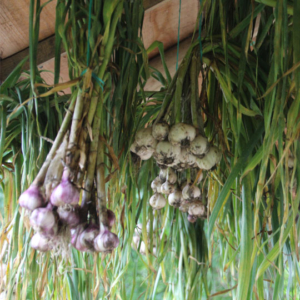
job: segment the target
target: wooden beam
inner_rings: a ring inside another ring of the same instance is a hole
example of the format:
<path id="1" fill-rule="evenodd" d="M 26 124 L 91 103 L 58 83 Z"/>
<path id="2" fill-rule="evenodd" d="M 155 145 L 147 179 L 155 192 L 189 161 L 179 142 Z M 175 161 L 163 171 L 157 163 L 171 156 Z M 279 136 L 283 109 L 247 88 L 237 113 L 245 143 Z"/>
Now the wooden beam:
<path id="1" fill-rule="evenodd" d="M 144 6 L 148 8 L 145 12 L 143 31 L 143 39 L 146 48 L 156 40 L 163 42 L 165 50 L 177 42 L 179 0 L 144 0 Z M 198 8 L 198 0 L 186 0 L 182 2 L 181 13 L 180 40 L 184 39 L 192 33 L 197 18 Z M 54 38 L 56 37 L 52 36 L 40 42 L 38 46 L 38 56 L 37 61 L 40 69 L 54 71 Z M 3 81 L 20 61 L 29 54 L 28 48 L 18 53 L 1 61 L 0 62 L 0 81 Z M 64 82 L 69 80 L 68 71 L 68 64 L 66 54 L 62 53 L 61 59 L 60 82 Z M 46 72 L 41 75 L 48 84 L 53 84 L 54 75 L 50 72 Z M 153 51 L 150 55 L 151 58 L 156 55 L 159 51 Z M 24 69 L 28 69 L 29 65 L 25 64 Z"/>

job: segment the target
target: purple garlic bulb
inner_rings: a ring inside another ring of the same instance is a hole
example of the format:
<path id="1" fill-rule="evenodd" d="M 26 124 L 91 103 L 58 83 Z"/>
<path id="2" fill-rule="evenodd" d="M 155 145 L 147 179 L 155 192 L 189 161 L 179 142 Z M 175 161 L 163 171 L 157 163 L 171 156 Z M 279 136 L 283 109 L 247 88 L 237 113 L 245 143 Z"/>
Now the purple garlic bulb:
<path id="1" fill-rule="evenodd" d="M 53 244 L 51 243 L 49 239 L 42 234 L 38 232 L 32 238 L 30 244 L 32 248 L 39 251 L 44 252 L 51 250 L 53 248 Z"/>
<path id="2" fill-rule="evenodd" d="M 75 248 L 80 251 L 84 252 L 85 251 L 92 251 L 94 250 L 93 246 L 93 242 L 95 238 L 99 233 L 99 227 L 95 224 L 90 224 L 85 230 L 83 226 L 78 226 L 76 230 L 75 229 L 71 235 L 71 242 L 74 247 Z"/>
<path id="3" fill-rule="evenodd" d="M 94 247 L 97 252 L 100 252 L 111 253 L 113 249 L 117 247 L 119 244 L 119 240 L 116 234 L 110 232 L 108 228 L 103 226 L 104 227 L 99 234 L 94 240 Z"/>
<path id="4" fill-rule="evenodd" d="M 37 208 L 41 207 L 45 205 L 45 201 L 37 185 L 31 185 L 26 191 L 21 194 L 19 198 L 19 202 L 20 206 L 31 211 L 32 211 Z"/>
<path id="5" fill-rule="evenodd" d="M 94 249 L 93 246 L 93 242 L 96 237 L 99 233 L 99 226 L 95 224 L 90 224 L 79 236 L 79 240 L 81 245 L 83 245 L 89 250 Z"/>
<path id="6" fill-rule="evenodd" d="M 38 208 L 34 210 L 31 214 L 30 219 L 30 223 L 34 230 L 42 232 L 45 236 L 48 236 L 56 234 L 57 230 L 57 225 L 56 218 L 52 210 L 47 207 L 45 208 Z"/>
<path id="7" fill-rule="evenodd" d="M 80 222 L 80 217 L 78 212 L 79 211 L 74 208 L 66 208 L 62 206 L 59 206 L 57 210 L 57 212 L 61 221 L 65 224 L 70 226 L 72 228 L 76 227 Z"/>
<path id="8" fill-rule="evenodd" d="M 70 182 L 69 177 L 69 171 L 65 170 L 63 174 L 63 176 L 61 182 L 53 191 L 50 198 L 51 203 L 56 206 L 60 206 L 69 205 L 74 206 L 78 205 L 79 199 L 79 194 L 80 196 L 79 190 L 75 185 Z"/>
<path id="9" fill-rule="evenodd" d="M 79 244 L 77 246 L 77 241 L 79 238 L 80 233 L 83 232 L 84 228 L 84 226 L 83 225 L 79 225 L 75 228 L 72 228 L 71 231 L 71 243 L 73 247 L 80 251 L 84 251 L 85 250 L 81 250 L 81 248 Z"/>

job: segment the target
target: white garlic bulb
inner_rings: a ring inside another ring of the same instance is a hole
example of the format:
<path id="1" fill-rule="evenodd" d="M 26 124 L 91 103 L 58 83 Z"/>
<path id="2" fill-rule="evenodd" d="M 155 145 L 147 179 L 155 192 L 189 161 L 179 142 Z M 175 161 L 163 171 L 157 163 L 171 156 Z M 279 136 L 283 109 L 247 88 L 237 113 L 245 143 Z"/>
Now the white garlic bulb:
<path id="1" fill-rule="evenodd" d="M 151 186 L 152 190 L 156 193 L 161 193 L 161 191 L 162 181 L 161 181 L 159 176 L 157 177 L 152 181 Z"/>
<path id="2" fill-rule="evenodd" d="M 182 194 L 180 190 L 177 190 L 173 192 L 174 193 L 169 194 L 168 199 L 169 205 L 170 205 L 176 208 L 180 207 L 182 200 Z"/>
<path id="3" fill-rule="evenodd" d="M 146 127 L 148 128 L 144 128 L 136 132 L 135 141 L 136 142 L 138 146 L 143 146 L 149 149 L 155 150 L 157 143 L 156 139 L 152 136 L 152 128 L 150 127 Z"/>
<path id="4" fill-rule="evenodd" d="M 165 140 L 168 136 L 169 132 L 169 125 L 167 123 L 163 122 L 157 124 L 152 127 L 152 135 L 156 140 L 161 141 Z"/>
<path id="5" fill-rule="evenodd" d="M 159 142 L 156 147 L 156 151 L 154 153 L 154 157 L 159 164 L 170 166 L 171 165 L 175 162 L 179 155 L 181 150 L 179 145 L 172 145 L 170 142 L 164 141 L 160 142 Z"/>
<path id="6" fill-rule="evenodd" d="M 171 144 L 176 145 L 189 146 L 190 142 L 194 140 L 196 136 L 196 128 L 191 125 L 183 123 L 180 123 L 173 125 L 170 130 L 168 138 L 171 143 Z"/>
<path id="7" fill-rule="evenodd" d="M 200 202 L 195 202 L 191 204 L 188 210 L 189 215 L 196 216 L 204 216 L 206 214 L 206 210 L 204 205 Z"/>
<path id="8" fill-rule="evenodd" d="M 191 153 L 195 155 L 195 156 L 202 157 L 209 151 L 210 145 L 208 142 L 207 138 L 202 136 L 203 135 L 198 135 L 191 143 L 189 149 Z"/>
<path id="9" fill-rule="evenodd" d="M 200 189 L 197 186 L 187 185 L 183 188 L 182 192 L 182 196 L 184 200 L 186 200 L 191 199 L 191 200 L 200 198 L 201 194 L 201 193 Z"/>
<path id="10" fill-rule="evenodd" d="M 163 208 L 166 204 L 166 200 L 163 196 L 163 195 L 159 193 L 156 193 L 150 198 L 149 202 L 151 206 L 155 209 L 159 209 Z"/>
<path id="11" fill-rule="evenodd" d="M 212 146 L 207 154 L 202 158 L 197 158 L 196 161 L 197 166 L 201 169 L 208 170 L 212 169 L 215 165 L 219 163 L 222 157 L 222 153 L 217 147 L 213 146 Z"/>
<path id="12" fill-rule="evenodd" d="M 176 186 L 172 184 L 167 181 L 166 182 L 162 184 L 161 189 L 161 193 L 164 194 L 168 195 L 172 193 L 176 190 Z"/>

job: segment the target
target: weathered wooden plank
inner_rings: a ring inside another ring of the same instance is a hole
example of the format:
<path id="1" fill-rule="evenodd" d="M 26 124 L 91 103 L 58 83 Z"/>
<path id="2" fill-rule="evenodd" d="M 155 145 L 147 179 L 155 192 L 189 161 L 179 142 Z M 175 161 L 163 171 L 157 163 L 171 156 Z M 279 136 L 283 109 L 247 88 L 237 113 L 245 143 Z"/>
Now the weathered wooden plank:
<path id="1" fill-rule="evenodd" d="M 29 44 L 29 8 L 30 0 L 0 0 L 0 59 L 3 59 L 13 55 L 27 48 Z M 43 40 L 48 37 L 54 34 L 55 30 L 55 11 L 57 0 L 53 0 L 46 5 L 41 12 L 40 21 L 40 25 L 39 40 Z M 144 8 L 148 9 L 164 0 L 144 0 Z M 41 4 L 42 4 L 49 0 L 41 0 Z"/>
<path id="2" fill-rule="evenodd" d="M 166 0 L 145 11 L 143 30 L 143 40 L 146 48 L 152 44 L 156 40 L 160 41 L 164 44 L 164 48 L 166 49 L 176 44 L 178 35 L 178 24 L 179 0 Z M 187 0 L 182 1 L 181 14 L 181 22 L 180 35 L 179 39 L 182 40 L 191 35 L 193 31 L 197 18 L 199 0 Z M 60 82 L 64 82 L 69 80 L 67 59 L 65 54 L 63 54 L 60 72 Z M 45 70 L 54 70 L 54 60 L 52 59 L 40 65 L 39 67 Z M 54 74 L 47 72 L 42 75 L 46 83 L 53 84 L 54 80 Z M 155 56 L 159 51 L 153 51 L 149 56 L 150 58 Z M 183 49 L 179 54 L 185 53 Z M 174 52 L 177 49 L 173 49 Z"/>
<path id="3" fill-rule="evenodd" d="M 154 40 L 163 42 L 165 50 L 166 49 L 172 46 L 177 42 L 178 34 L 179 8 L 180 0 L 166 0 L 151 8 L 145 13 L 143 30 L 142 32 L 145 46 L 147 49 Z M 180 41 L 191 35 L 195 26 L 197 18 L 199 5 L 199 1 L 191 0 L 183 0 L 181 6 L 180 35 Z M 158 53 L 158 51 L 154 51 L 150 55 L 151 58 Z"/>
<path id="4" fill-rule="evenodd" d="M 29 45 L 29 8 L 30 0 L 0 0 L 0 58 L 3 59 L 8 57 L 28 47 Z M 56 0 L 47 4 L 42 10 L 40 18 L 40 23 L 39 40 L 43 40 L 52 35 L 55 31 L 55 14 Z M 41 0 L 41 4 L 47 2 L 47 0 Z"/>
<path id="5" fill-rule="evenodd" d="M 143 31 L 143 38 L 145 46 L 147 47 L 156 40 L 163 42 L 165 50 L 166 49 L 177 43 L 179 2 L 178 0 L 165 0 L 145 11 Z M 198 7 L 198 0 L 187 0 L 182 1 L 181 14 L 180 41 L 191 34 L 194 28 L 197 17 Z M 54 43 L 54 36 L 53 36 L 39 43 L 39 55 L 38 60 L 39 68 L 45 70 L 54 71 Z M 0 80 L 3 81 L 10 72 L 19 62 L 23 58 L 28 54 L 28 49 L 27 49 L 17 54 L 2 61 L 0 61 Z M 62 54 L 60 82 L 64 82 L 69 80 L 67 59 L 65 54 Z M 54 76 L 52 73 L 46 72 L 42 75 L 46 83 L 53 84 Z M 154 0 L 148 1 L 144 0 L 145 6 L 155 3 L 162 0 Z M 159 51 L 153 51 L 149 56 L 152 57 L 156 55 Z M 25 65 L 25 69 L 29 67 Z M 45 57 L 43 57 L 45 51 Z"/>

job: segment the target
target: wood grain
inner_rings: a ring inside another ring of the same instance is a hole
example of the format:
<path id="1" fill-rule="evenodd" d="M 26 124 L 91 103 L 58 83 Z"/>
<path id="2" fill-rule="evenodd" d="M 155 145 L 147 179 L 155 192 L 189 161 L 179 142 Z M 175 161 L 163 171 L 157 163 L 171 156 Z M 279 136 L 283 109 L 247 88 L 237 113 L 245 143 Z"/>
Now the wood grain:
<path id="1" fill-rule="evenodd" d="M 177 43 L 178 29 L 178 24 L 179 0 L 165 0 L 145 11 L 143 30 L 143 40 L 146 48 L 150 46 L 156 40 L 160 41 L 164 44 L 164 48 L 167 49 L 173 46 Z M 182 40 L 190 36 L 193 31 L 197 19 L 198 7 L 198 0 L 182 0 L 181 15 L 180 40 Z M 61 78 L 60 82 L 64 82 L 69 80 L 67 59 L 65 53 L 61 63 Z M 54 70 L 54 60 L 52 59 L 39 66 L 45 70 Z M 46 83 L 53 84 L 54 80 L 54 75 L 51 73 L 45 73 L 42 75 Z M 170 63 L 171 68 L 175 70 L 176 61 L 173 56 L 174 50 L 177 54 L 176 46 L 171 51 L 172 53 Z M 179 54 L 181 60 L 187 48 L 186 41 L 181 47 Z M 149 59 L 157 55 L 158 51 L 156 50 L 149 54 Z M 158 57 L 156 61 L 160 60 Z"/>
<path id="2" fill-rule="evenodd" d="M 145 11 L 143 30 L 143 40 L 146 48 L 156 40 L 161 41 L 166 49 L 176 44 L 178 35 L 178 22 L 179 0 L 167 0 L 163 1 L 159 0 L 144 0 L 144 5 L 145 7 L 158 2 L 160 3 L 150 8 Z M 39 69 L 48 70 L 51 72 L 46 72 L 41 75 L 48 84 L 53 84 L 54 78 L 53 72 L 54 70 L 54 51 L 53 44 L 54 36 L 52 36 L 39 43 L 39 55 L 38 59 Z M 182 0 L 181 15 L 180 40 L 184 39 L 192 33 L 196 22 L 198 9 L 198 0 Z M 0 80 L 3 81 L 14 67 L 28 54 L 28 48 L 19 53 L 0 62 Z M 64 82 L 69 80 L 66 54 L 62 53 L 61 70 L 60 82 Z M 155 56 L 159 52 L 156 50 L 149 54 L 150 58 Z M 28 65 L 24 67 L 28 69 Z"/>
<path id="3" fill-rule="evenodd" d="M 166 49 L 176 44 L 178 36 L 179 7 L 179 0 L 166 0 L 162 2 L 146 11 L 144 18 L 144 24 L 142 33 L 145 47 L 148 48 L 155 40 L 163 42 L 165 50 Z M 180 41 L 190 36 L 194 29 L 197 18 L 199 1 L 191 0 L 183 0 L 181 6 L 180 33 L 179 37 Z M 149 57 L 155 56 L 158 52 L 157 50 L 152 52 Z"/>
<path id="4" fill-rule="evenodd" d="M 28 47 L 29 45 L 29 8 L 30 0 L 0 0 L 0 58 L 3 59 L 12 55 Z M 41 12 L 40 21 L 40 25 L 39 40 L 42 40 L 52 35 L 55 31 L 55 14 L 56 0 L 54 0 L 46 5 Z M 47 2 L 47 0 L 41 0 L 41 4 Z"/>

